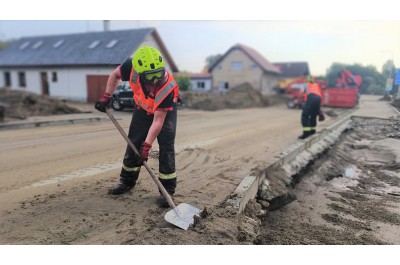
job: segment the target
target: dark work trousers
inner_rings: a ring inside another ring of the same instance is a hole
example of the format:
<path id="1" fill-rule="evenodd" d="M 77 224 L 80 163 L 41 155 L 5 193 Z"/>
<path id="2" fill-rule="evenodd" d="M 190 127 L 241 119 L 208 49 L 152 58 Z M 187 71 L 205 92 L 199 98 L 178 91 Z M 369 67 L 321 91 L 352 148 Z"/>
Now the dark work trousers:
<path id="1" fill-rule="evenodd" d="M 301 121 L 303 128 L 303 132 L 308 132 L 314 130 L 315 133 L 315 131 L 317 123 L 317 117 L 319 113 L 320 109 L 321 101 L 321 97 L 317 95 L 311 93 L 307 95 L 307 99 L 303 107 L 303 109 L 301 117 Z"/>
<path id="2" fill-rule="evenodd" d="M 160 176 L 168 176 L 167 178 L 159 177 L 159 180 L 170 194 L 174 194 L 176 186 L 175 157 L 175 152 L 174 145 L 176 133 L 177 117 L 177 108 L 175 103 L 172 111 L 169 111 L 166 116 L 162 129 L 157 138 L 159 146 L 159 170 Z M 128 136 L 139 152 L 143 142 L 144 142 L 146 138 L 153 121 L 154 115 L 148 115 L 144 110 L 135 108 L 132 116 Z M 128 145 L 126 149 L 120 176 L 121 182 L 135 185 L 136 181 L 137 181 L 141 165 L 139 162 L 139 158 L 134 152 L 130 146 Z"/>

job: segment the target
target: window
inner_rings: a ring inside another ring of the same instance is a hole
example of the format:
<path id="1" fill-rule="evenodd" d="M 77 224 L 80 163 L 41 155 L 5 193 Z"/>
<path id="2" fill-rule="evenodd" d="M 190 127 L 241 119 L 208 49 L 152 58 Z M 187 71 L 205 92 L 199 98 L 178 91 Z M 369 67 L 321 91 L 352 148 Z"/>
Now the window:
<path id="1" fill-rule="evenodd" d="M 97 47 L 100 42 L 101 41 L 97 40 L 93 42 L 89 45 L 90 46 L 87 48 L 91 49 L 95 49 L 93 48 Z"/>
<path id="2" fill-rule="evenodd" d="M 204 89 L 205 87 L 205 82 L 197 82 L 197 88 L 201 88 Z"/>
<path id="3" fill-rule="evenodd" d="M 20 45 L 19 49 L 22 50 L 26 48 L 30 43 L 29 41 L 27 42 L 26 42 L 21 45 Z"/>
<path id="4" fill-rule="evenodd" d="M 231 62 L 231 70 L 236 71 L 242 71 L 243 69 L 243 63 L 238 61 L 233 61 L 235 62 Z"/>
<path id="5" fill-rule="evenodd" d="M 38 49 L 43 43 L 43 41 L 39 41 L 35 43 L 32 47 L 32 49 Z"/>
<path id="6" fill-rule="evenodd" d="M 11 77 L 10 72 L 4 72 L 5 86 L 6 87 L 11 87 Z"/>
<path id="7" fill-rule="evenodd" d="M 227 90 L 229 87 L 229 83 L 227 82 L 220 82 L 219 87 L 220 90 Z"/>
<path id="8" fill-rule="evenodd" d="M 26 77 L 24 72 L 18 72 L 18 76 L 19 84 L 20 87 L 26 87 Z"/>
<path id="9" fill-rule="evenodd" d="M 57 82 L 58 80 L 57 72 L 52 72 L 52 82 Z"/>
<path id="10" fill-rule="evenodd" d="M 57 42 L 53 44 L 53 48 L 57 48 L 61 46 L 64 42 L 64 40 L 61 40 L 57 41 Z"/>
<path id="11" fill-rule="evenodd" d="M 115 46 L 118 42 L 118 40 L 111 40 L 106 46 L 106 48 L 111 48 Z"/>

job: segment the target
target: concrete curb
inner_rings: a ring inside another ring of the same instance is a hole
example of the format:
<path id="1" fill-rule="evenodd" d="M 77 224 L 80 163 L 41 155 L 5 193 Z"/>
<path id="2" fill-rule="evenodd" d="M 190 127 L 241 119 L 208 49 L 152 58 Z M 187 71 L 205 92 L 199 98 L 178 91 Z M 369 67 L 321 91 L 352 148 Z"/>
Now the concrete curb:
<path id="1" fill-rule="evenodd" d="M 400 115 L 400 111 L 395 107 L 393 105 L 389 104 L 394 110 L 397 114 L 399 117 Z"/>
<path id="2" fill-rule="evenodd" d="M 0 124 L 0 130 L 19 129 L 29 128 L 42 127 L 58 125 L 75 124 L 83 123 L 96 122 L 104 120 L 108 120 L 105 118 L 95 117 L 92 117 L 88 118 L 75 118 L 71 119 L 55 120 L 48 120 L 40 121 L 28 122 L 14 123 L 4 124 Z"/>
<path id="3" fill-rule="evenodd" d="M 351 113 L 314 135 L 303 141 L 297 142 L 278 154 L 273 156 L 268 160 L 266 169 L 258 176 L 246 176 L 235 190 L 231 197 L 227 201 L 227 208 L 234 208 L 237 212 L 238 215 L 244 210 L 248 202 L 256 197 L 260 187 L 266 177 L 266 171 L 277 168 L 281 168 L 295 160 L 300 153 L 311 150 L 312 146 L 316 146 L 320 142 L 324 142 L 324 146 L 332 144 L 333 139 L 337 139 L 344 130 L 348 128 L 353 112 Z M 320 152 L 325 151 L 320 148 L 316 151 Z"/>

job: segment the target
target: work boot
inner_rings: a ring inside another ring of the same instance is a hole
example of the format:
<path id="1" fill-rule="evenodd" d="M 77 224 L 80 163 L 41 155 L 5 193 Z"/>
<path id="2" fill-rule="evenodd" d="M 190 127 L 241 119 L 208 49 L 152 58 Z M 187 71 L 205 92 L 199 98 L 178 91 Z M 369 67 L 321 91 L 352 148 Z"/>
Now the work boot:
<path id="1" fill-rule="evenodd" d="M 121 170 L 119 183 L 110 189 L 108 190 L 108 194 L 115 195 L 120 195 L 129 191 L 134 187 L 136 183 L 139 176 L 140 171 L 129 172 L 122 168 Z"/>
<path id="2" fill-rule="evenodd" d="M 113 195 L 120 195 L 127 192 L 133 188 L 134 186 L 134 184 L 128 184 L 121 182 L 119 183 L 110 189 L 108 190 L 108 194 Z"/>
<path id="3" fill-rule="evenodd" d="M 160 206 L 160 207 L 164 208 L 168 208 L 169 206 L 169 205 L 166 198 L 161 194 L 160 193 L 160 197 L 158 199 L 158 203 Z M 172 200 L 173 200 L 173 195 L 169 194 Z"/>
<path id="4" fill-rule="evenodd" d="M 310 132 L 311 131 L 304 131 L 303 134 L 298 137 L 300 139 L 305 139 L 311 135 Z"/>
<path id="5" fill-rule="evenodd" d="M 316 133 L 316 131 L 317 130 L 314 129 L 310 130 L 310 136 Z"/>

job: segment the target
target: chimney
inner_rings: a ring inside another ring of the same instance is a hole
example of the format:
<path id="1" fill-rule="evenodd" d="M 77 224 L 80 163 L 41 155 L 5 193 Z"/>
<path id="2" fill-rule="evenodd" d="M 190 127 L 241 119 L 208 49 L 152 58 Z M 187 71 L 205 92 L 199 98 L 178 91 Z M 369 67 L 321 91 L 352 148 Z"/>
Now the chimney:
<path id="1" fill-rule="evenodd" d="M 110 30 L 110 21 L 108 20 L 104 20 L 103 23 L 105 33 L 106 32 Z"/>

